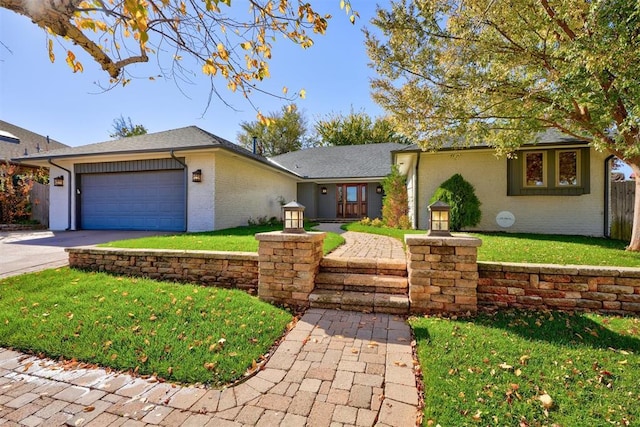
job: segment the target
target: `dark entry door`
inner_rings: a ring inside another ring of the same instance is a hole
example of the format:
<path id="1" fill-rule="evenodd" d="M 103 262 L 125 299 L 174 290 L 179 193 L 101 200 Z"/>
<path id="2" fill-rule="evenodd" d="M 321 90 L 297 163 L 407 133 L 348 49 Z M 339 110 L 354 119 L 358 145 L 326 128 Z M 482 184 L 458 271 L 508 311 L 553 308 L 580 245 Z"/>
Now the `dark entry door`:
<path id="1" fill-rule="evenodd" d="M 338 184 L 336 193 L 337 197 L 337 217 L 342 218 L 361 218 L 367 216 L 367 184 Z"/>

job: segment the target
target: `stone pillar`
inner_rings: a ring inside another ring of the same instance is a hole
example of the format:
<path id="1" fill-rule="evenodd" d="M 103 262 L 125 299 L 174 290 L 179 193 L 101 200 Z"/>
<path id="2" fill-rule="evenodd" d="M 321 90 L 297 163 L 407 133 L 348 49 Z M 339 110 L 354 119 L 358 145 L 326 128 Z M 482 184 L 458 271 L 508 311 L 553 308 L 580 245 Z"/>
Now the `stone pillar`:
<path id="1" fill-rule="evenodd" d="M 410 308 L 411 313 L 477 312 L 477 288 L 478 280 L 477 249 L 482 243 L 480 239 L 464 236 L 441 237 L 422 235 L 405 235 L 405 242 L 407 247 Z"/>
<path id="2" fill-rule="evenodd" d="M 323 256 L 323 243 L 326 233 L 312 232 L 297 234 L 278 232 L 273 232 L 256 234 L 256 238 L 259 242 L 259 265 L 258 296 L 262 299 L 272 303 L 305 308 L 309 306 L 309 294 L 313 291 L 321 260 Z"/>

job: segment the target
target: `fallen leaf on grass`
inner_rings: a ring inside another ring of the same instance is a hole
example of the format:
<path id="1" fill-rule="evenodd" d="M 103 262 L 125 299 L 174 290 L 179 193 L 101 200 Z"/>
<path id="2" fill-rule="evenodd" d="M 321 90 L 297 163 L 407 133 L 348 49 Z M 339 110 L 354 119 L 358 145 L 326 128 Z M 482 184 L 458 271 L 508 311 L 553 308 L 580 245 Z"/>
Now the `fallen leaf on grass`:
<path id="1" fill-rule="evenodd" d="M 539 396 L 538 399 L 539 400 L 541 401 L 543 408 L 547 409 L 551 409 L 549 408 L 553 407 L 553 399 L 546 393 Z"/>
<path id="2" fill-rule="evenodd" d="M 513 366 L 508 364 L 505 362 L 504 362 L 499 365 L 500 368 L 505 370 L 509 370 L 513 369 Z"/>

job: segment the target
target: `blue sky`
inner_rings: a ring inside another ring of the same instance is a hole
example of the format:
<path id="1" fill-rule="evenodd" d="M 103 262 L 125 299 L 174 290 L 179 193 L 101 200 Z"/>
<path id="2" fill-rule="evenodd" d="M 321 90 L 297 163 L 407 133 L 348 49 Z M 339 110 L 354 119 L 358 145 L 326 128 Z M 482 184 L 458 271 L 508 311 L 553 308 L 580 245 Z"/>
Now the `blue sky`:
<path id="1" fill-rule="evenodd" d="M 121 115 L 131 118 L 134 124 L 142 124 L 151 132 L 194 125 L 235 142 L 241 121 L 255 121 L 256 113 L 247 102 L 227 90 L 225 81 L 218 80 L 221 94 L 239 111 L 234 111 L 215 98 L 206 113 L 209 79 L 201 75 L 199 66 L 193 69 L 196 75 L 192 84 L 178 88 L 173 80 L 157 79 L 153 81 L 143 78 L 134 80 L 129 85 L 104 92 L 96 83 L 108 84 L 108 76 L 79 49 L 73 50 L 84 67 L 84 72 L 74 74 L 65 62 L 65 51 L 56 46 L 56 63 L 49 62 L 45 32 L 26 18 L 0 7 L 0 42 L 7 47 L 0 45 L 0 118 L 14 124 L 73 146 L 108 140 L 113 120 Z M 317 119 L 331 113 L 349 113 L 350 109 L 363 110 L 372 116 L 381 116 L 385 112 L 370 99 L 369 79 L 376 73 L 369 68 L 362 31 L 363 26 L 372 27 L 369 22 L 375 11 L 375 2 L 367 0 L 352 2 L 360 17 L 353 26 L 337 0 L 323 0 L 314 3 L 319 12 L 333 15 L 326 36 L 316 36 L 314 46 L 305 50 L 283 39 L 274 42 L 273 59 L 270 65 L 271 77 L 262 87 L 280 93 L 282 87 L 287 86 L 291 92 L 306 89 L 306 99 L 300 99 L 297 104 L 305 113 L 310 125 Z M 263 113 L 279 110 L 285 104 L 281 100 L 257 95 L 253 100 Z M 153 58 L 147 64 L 137 65 L 132 69 L 137 76 L 158 75 L 158 69 Z M 244 10 L 247 0 L 237 0 L 232 3 L 234 9 Z"/>

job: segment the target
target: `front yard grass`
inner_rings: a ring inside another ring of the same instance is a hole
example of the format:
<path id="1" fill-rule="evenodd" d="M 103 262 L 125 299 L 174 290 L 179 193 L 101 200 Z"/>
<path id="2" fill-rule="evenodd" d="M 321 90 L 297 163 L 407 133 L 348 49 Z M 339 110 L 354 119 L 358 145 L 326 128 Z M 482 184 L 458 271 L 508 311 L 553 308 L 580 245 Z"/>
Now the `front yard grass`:
<path id="1" fill-rule="evenodd" d="M 98 245 L 103 247 L 149 249 L 203 250 L 214 251 L 257 252 L 259 243 L 254 236 L 259 233 L 282 230 L 282 226 L 266 226 L 245 226 L 215 231 L 158 236 L 116 241 Z M 324 240 L 323 247 L 324 254 L 328 253 L 345 242 L 339 234 L 329 232 Z M 310 231 L 314 225 L 310 224 L 306 228 Z"/>
<path id="2" fill-rule="evenodd" d="M 553 235 L 514 233 L 473 233 L 472 236 L 482 240 L 482 246 L 478 248 L 478 261 L 580 265 L 631 267 L 640 267 L 640 253 L 625 251 L 626 242 L 618 240 L 581 236 Z M 426 234 L 425 230 L 402 230 L 379 227 L 365 226 L 358 223 L 352 223 L 345 226 L 345 230 L 385 235 L 396 238 L 404 242 L 404 234 Z"/>
<path id="3" fill-rule="evenodd" d="M 158 377 L 182 383 L 200 383 L 219 386 L 240 378 L 255 361 L 259 362 L 261 358 L 283 334 L 292 318 L 290 313 L 259 300 L 241 291 L 181 284 L 164 283 L 145 279 L 118 277 L 100 273 L 91 273 L 63 268 L 7 278 L 0 281 L 0 346 L 7 347 L 55 358 L 64 358 Z"/>
<path id="4" fill-rule="evenodd" d="M 590 314 L 573 314 L 558 312 L 531 312 L 510 310 L 492 314 L 480 314 L 475 318 L 454 320 L 435 317 L 411 318 L 410 322 L 417 338 L 418 356 L 422 366 L 425 389 L 424 425 L 429 426 L 539 426 L 640 425 L 640 319 Z"/>

